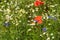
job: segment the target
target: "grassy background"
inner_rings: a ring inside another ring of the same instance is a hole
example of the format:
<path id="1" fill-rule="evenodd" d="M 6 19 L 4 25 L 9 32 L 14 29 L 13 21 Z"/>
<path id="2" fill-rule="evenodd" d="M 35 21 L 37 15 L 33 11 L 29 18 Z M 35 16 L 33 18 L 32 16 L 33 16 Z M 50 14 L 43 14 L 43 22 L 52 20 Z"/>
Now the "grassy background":
<path id="1" fill-rule="evenodd" d="M 53 40 L 60 40 L 60 0 L 41 0 L 45 2 L 45 4 L 41 6 L 37 7 L 33 6 L 35 5 L 31 6 L 29 5 L 31 4 L 36 0 L 5 0 L 7 1 L 3 0 L 0 0 L 0 40 L 50 40 L 48 39 Z M 34 21 L 30 21 L 36 16 L 34 15 L 39 16 L 37 15 L 42 15 L 43 17 L 43 24 L 29 25 L 30 24 Z M 12 16 L 11 17 L 12 19 L 11 20 L 9 19 L 9 25 L 7 26 L 6 27 L 5 23 L 8 19 L 6 19 L 6 15 Z M 39 8 L 39 11 L 37 12 L 35 11 L 33 12 L 31 11 L 36 9 L 34 8 Z M 44 30 L 41 30 L 45 27 L 47 29 L 45 33 Z M 46 7 L 46 4 L 48 8 L 44 8 Z M 48 12 L 44 11 L 47 10 L 48 10 Z M 30 18 L 28 17 L 31 16 Z M 45 16 L 45 20 L 44 18 Z M 31 9 L 33 10 L 30 10 Z M 49 17 L 50 16 L 52 17 Z M 29 21 L 31 22 L 28 22 Z"/>

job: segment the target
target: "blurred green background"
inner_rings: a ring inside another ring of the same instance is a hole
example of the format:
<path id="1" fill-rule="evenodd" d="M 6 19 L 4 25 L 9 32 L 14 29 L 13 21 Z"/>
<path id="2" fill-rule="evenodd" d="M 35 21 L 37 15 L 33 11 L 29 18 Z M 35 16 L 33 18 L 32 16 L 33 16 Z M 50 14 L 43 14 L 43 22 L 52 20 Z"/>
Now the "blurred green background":
<path id="1" fill-rule="evenodd" d="M 60 40 L 60 0 L 42 0 L 44 3 L 44 5 L 37 7 L 34 6 L 34 1 L 36 0 L 0 0 L 0 40 Z M 36 16 L 37 16 L 40 15 L 43 17 L 43 23 L 41 24 L 37 24 L 33 25 L 33 23 L 31 26 L 31 23 L 35 21 L 32 19 Z"/>

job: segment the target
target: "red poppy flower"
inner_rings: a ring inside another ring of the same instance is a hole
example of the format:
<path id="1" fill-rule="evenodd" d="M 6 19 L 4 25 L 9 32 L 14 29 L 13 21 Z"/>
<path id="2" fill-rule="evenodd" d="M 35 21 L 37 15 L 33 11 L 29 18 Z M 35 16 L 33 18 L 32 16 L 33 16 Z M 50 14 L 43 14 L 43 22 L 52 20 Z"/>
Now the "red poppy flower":
<path id="1" fill-rule="evenodd" d="M 39 6 L 45 3 L 40 1 L 41 0 L 37 0 L 34 2 L 34 6 Z"/>
<path id="2" fill-rule="evenodd" d="M 42 16 L 38 16 L 33 19 L 39 24 L 42 24 Z"/>

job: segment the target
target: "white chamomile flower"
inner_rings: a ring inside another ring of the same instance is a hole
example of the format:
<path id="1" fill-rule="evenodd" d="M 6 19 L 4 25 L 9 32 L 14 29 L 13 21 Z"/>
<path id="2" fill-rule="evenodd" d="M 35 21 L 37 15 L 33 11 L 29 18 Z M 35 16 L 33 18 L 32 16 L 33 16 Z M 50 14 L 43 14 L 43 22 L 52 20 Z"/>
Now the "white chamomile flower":
<path id="1" fill-rule="evenodd" d="M 53 34 L 54 33 L 49 34 L 52 36 Z"/>
<path id="2" fill-rule="evenodd" d="M 21 17 L 22 15 L 23 14 L 18 15 Z"/>
<path id="3" fill-rule="evenodd" d="M 22 13 L 20 12 L 25 13 L 25 10 L 24 9 L 19 9 L 21 10 L 18 12 Z"/>
<path id="4" fill-rule="evenodd" d="M 11 5 L 8 3 L 7 1 L 7 5 Z"/>
<path id="5" fill-rule="evenodd" d="M 6 20 L 9 20 L 11 18 L 9 17 L 11 16 L 7 15 L 5 16 Z"/>
<path id="6" fill-rule="evenodd" d="M 8 15 L 6 15 L 5 19 L 6 17 L 6 20 L 13 20 L 12 16 Z"/>
<path id="7" fill-rule="evenodd" d="M 16 23 L 16 27 L 18 24 L 20 23 Z"/>
<path id="8" fill-rule="evenodd" d="M 25 13 L 28 14 L 28 12 Z"/>
<path id="9" fill-rule="evenodd" d="M 33 23 L 29 24 L 31 25 L 35 25 L 34 21 Z"/>
<path id="10" fill-rule="evenodd" d="M 10 3 L 11 4 L 13 4 L 12 0 Z"/>
<path id="11" fill-rule="evenodd" d="M 50 5 L 50 7 L 56 7 L 54 5 Z"/>
<path id="12" fill-rule="evenodd" d="M 55 4 L 56 7 L 58 4 Z"/>
<path id="13" fill-rule="evenodd" d="M 26 6 L 29 8 L 30 6 L 31 5 Z"/>
<path id="14" fill-rule="evenodd" d="M 48 19 L 49 19 L 48 15 L 47 18 Z"/>
<path id="15" fill-rule="evenodd" d="M 12 11 L 9 9 L 5 10 L 9 13 Z"/>
<path id="16" fill-rule="evenodd" d="M 3 11 L 1 8 L 0 11 Z"/>
<path id="17" fill-rule="evenodd" d="M 48 25 L 51 25 L 51 23 L 48 23 Z"/>
<path id="18" fill-rule="evenodd" d="M 14 22 L 11 23 L 16 24 Z"/>
<path id="19" fill-rule="evenodd" d="M 8 2 L 5 0 L 4 0 L 4 2 Z"/>
<path id="20" fill-rule="evenodd" d="M 15 10 L 19 9 L 19 6 L 17 6 Z"/>
<path id="21" fill-rule="evenodd" d="M 44 35 L 40 34 L 41 37 Z"/>
<path id="22" fill-rule="evenodd" d="M 33 19 L 30 21 L 35 21 Z"/>
<path id="23" fill-rule="evenodd" d="M 49 37 L 45 40 L 50 40 L 50 37 Z"/>
<path id="24" fill-rule="evenodd" d="M 23 10 L 22 13 L 25 13 L 25 10 Z"/>
<path id="25" fill-rule="evenodd" d="M 31 18 L 31 16 L 28 17 Z"/>
<path id="26" fill-rule="evenodd" d="M 37 21 L 33 20 L 34 23 Z"/>
<path id="27" fill-rule="evenodd" d="M 42 18 L 45 19 L 45 16 Z"/>
<path id="28" fill-rule="evenodd" d="M 10 16 L 10 20 L 13 19 L 11 15 Z"/>
<path id="29" fill-rule="evenodd" d="M 32 10 L 33 14 L 35 11 L 36 10 Z"/>
<path id="30" fill-rule="evenodd" d="M 27 32 L 31 31 L 33 29 L 28 29 Z"/>
<path id="31" fill-rule="evenodd" d="M 4 8 L 5 6 L 6 5 L 2 5 L 1 8 Z"/>
<path id="32" fill-rule="evenodd" d="M 21 19 L 19 22 L 21 23 Z"/>
<path id="33" fill-rule="evenodd" d="M 30 22 L 29 19 L 28 22 Z"/>
<path id="34" fill-rule="evenodd" d="M 31 3 L 30 6 L 33 6 L 35 4 Z"/>
<path id="35" fill-rule="evenodd" d="M 57 10 L 52 10 L 52 12 L 55 12 Z"/>
<path id="36" fill-rule="evenodd" d="M 47 33 L 45 32 L 42 34 L 45 35 Z"/>
<path id="37" fill-rule="evenodd" d="M 52 39 L 54 39 L 54 36 L 52 36 Z"/>
<path id="38" fill-rule="evenodd" d="M 35 8 L 36 11 L 38 11 L 38 8 Z"/>
<path id="39" fill-rule="evenodd" d="M 46 33 L 47 37 L 49 37 L 49 35 L 50 34 Z"/>

